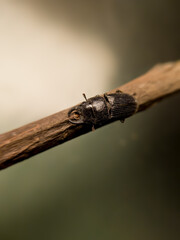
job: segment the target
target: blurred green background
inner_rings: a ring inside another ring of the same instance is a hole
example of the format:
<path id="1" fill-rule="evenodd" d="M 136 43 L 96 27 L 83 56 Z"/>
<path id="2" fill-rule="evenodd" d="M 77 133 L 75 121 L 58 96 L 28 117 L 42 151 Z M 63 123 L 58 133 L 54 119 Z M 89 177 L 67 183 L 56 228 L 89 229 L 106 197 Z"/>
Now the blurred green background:
<path id="1" fill-rule="evenodd" d="M 179 239 L 179 177 L 180 143 L 179 139 L 180 131 L 180 94 L 165 99 L 151 108 L 132 117 L 123 124 L 117 122 L 47 151 L 0 172 L 0 240 L 62 239 L 69 240 L 73 239 L 100 240 L 118 239 L 129 240 L 174 240 Z M 1 133 L 61 110 L 83 100 L 81 95 L 84 91 L 88 97 L 110 90 L 144 73 L 157 63 L 176 60 L 180 58 L 180 4 L 178 0 L 125 0 L 102 0 L 96 1 L 78 0 L 74 1 L 70 0 L 50 1 L 0 0 L 0 109 L 1 113 L 0 128 Z"/>

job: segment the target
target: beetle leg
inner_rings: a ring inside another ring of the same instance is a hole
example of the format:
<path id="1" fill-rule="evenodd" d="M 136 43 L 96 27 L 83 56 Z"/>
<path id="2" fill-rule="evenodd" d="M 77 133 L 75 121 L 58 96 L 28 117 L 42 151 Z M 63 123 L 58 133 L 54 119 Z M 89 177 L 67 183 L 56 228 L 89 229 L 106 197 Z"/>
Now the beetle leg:
<path id="1" fill-rule="evenodd" d="M 116 89 L 116 93 L 122 93 L 122 91 L 118 89 L 117 91 Z"/>
<path id="2" fill-rule="evenodd" d="M 106 103 L 108 110 L 108 115 L 111 116 L 111 105 L 108 98 L 106 93 L 105 92 L 104 97 L 106 101 Z"/>
<path id="3" fill-rule="evenodd" d="M 109 102 L 106 92 L 104 95 L 105 100 L 109 103 Z"/>
<path id="4" fill-rule="evenodd" d="M 95 128 L 93 124 L 92 127 L 92 131 L 95 131 Z"/>

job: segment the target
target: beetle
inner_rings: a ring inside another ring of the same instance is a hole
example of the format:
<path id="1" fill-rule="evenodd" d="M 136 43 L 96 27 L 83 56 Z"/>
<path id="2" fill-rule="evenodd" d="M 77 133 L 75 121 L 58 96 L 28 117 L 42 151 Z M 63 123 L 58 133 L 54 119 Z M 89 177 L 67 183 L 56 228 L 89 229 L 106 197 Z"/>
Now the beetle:
<path id="1" fill-rule="evenodd" d="M 125 118 L 129 117 L 135 113 L 137 109 L 137 105 L 136 101 L 133 96 L 129 95 L 118 90 L 114 93 L 108 94 L 107 93 L 103 94 L 103 96 L 98 95 L 94 97 L 87 99 L 85 94 L 83 94 L 84 97 L 86 101 L 85 101 L 78 105 L 70 109 L 68 113 L 69 121 L 74 124 L 84 124 L 91 125 L 93 130 L 95 125 L 102 125 L 112 120 L 112 121 L 119 120 L 124 123 Z"/>

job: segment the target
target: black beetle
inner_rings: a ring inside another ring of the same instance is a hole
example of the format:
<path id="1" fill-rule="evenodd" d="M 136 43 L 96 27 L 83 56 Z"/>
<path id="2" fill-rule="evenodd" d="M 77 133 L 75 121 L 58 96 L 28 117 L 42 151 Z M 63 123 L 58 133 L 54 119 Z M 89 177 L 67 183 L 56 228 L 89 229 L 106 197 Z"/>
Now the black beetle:
<path id="1" fill-rule="evenodd" d="M 85 101 L 78 105 L 72 108 L 68 113 L 69 120 L 71 123 L 78 124 L 85 124 L 92 125 L 93 130 L 95 125 L 102 125 L 107 122 L 111 121 L 119 120 L 123 123 L 125 118 L 129 117 L 135 113 L 137 109 L 137 104 L 133 96 L 130 95 L 122 92 L 118 90 L 114 93 L 110 94 L 105 94 L 102 96 L 98 95 L 94 97 L 87 99 L 84 93 L 83 96 L 84 96 L 86 101 Z"/>

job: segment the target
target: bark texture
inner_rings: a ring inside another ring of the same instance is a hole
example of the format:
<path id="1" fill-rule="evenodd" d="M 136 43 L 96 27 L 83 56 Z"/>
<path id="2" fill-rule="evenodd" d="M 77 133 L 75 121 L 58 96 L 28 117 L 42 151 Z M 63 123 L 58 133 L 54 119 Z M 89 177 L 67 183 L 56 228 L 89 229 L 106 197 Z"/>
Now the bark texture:
<path id="1" fill-rule="evenodd" d="M 70 108 L 47 117 L 6 133 L 0 135 L 0 170 L 5 168 L 46 150 L 90 131 L 91 131 L 91 127 L 84 125 L 76 125 L 69 122 L 68 115 Z M 180 61 L 161 64 L 160 63 L 143 75 L 107 93 L 113 93 L 118 90 L 131 95 L 136 99 L 138 106 L 137 112 L 144 110 L 156 102 L 176 92 L 180 91 Z"/>

